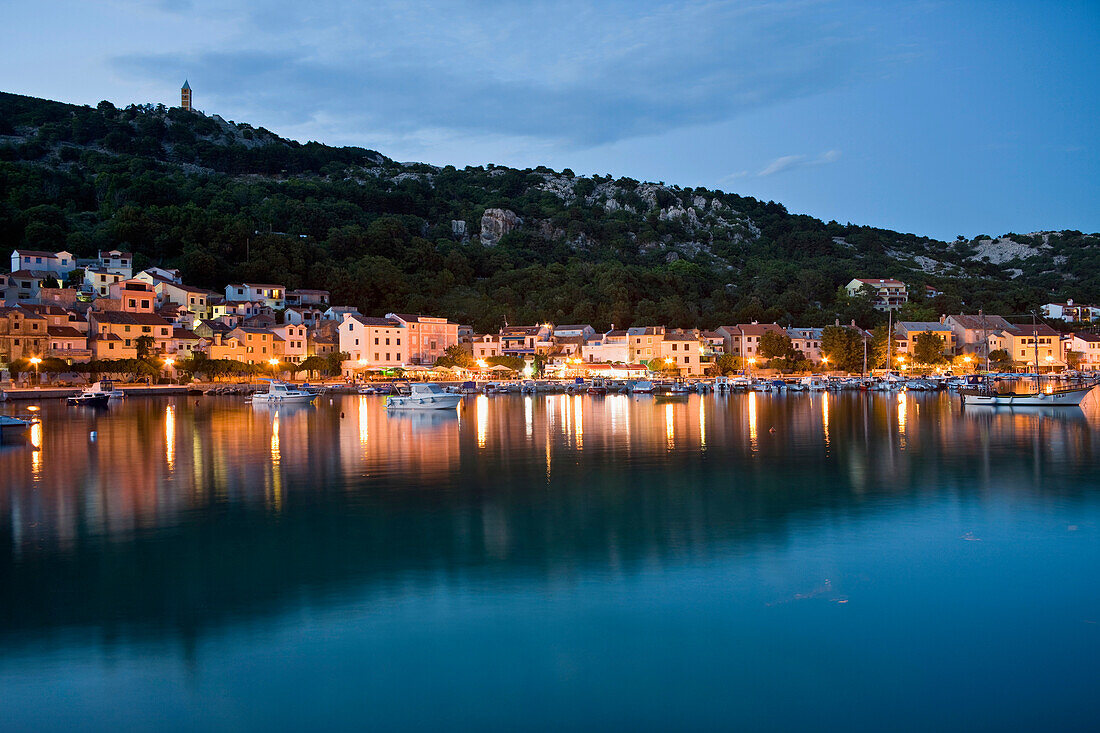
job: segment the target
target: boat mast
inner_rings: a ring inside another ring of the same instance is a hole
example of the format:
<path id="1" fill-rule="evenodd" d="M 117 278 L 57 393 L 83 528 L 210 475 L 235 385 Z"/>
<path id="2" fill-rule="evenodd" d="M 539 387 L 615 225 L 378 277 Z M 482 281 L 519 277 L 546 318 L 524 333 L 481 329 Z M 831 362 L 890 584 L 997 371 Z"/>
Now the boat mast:
<path id="1" fill-rule="evenodd" d="M 893 342 L 892 327 L 892 309 L 888 309 L 888 322 L 887 345 L 887 372 L 886 376 L 889 377 L 891 370 L 891 362 Z"/>
<path id="2" fill-rule="evenodd" d="M 1033 346 L 1034 362 L 1036 378 L 1036 391 L 1041 393 L 1041 382 L 1039 373 L 1038 344 L 1036 316 L 1033 310 L 1032 316 L 1033 320 L 1032 338 L 1033 336 Z"/>

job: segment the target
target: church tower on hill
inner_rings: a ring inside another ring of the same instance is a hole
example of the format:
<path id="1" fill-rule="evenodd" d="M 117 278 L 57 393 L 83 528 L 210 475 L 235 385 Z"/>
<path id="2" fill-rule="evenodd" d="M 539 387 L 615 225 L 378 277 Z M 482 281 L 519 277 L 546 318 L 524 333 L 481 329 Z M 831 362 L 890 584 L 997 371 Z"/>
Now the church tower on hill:
<path id="1" fill-rule="evenodd" d="M 192 111 L 192 94 L 191 89 L 187 80 L 186 79 L 181 89 L 181 107 L 185 110 Z"/>

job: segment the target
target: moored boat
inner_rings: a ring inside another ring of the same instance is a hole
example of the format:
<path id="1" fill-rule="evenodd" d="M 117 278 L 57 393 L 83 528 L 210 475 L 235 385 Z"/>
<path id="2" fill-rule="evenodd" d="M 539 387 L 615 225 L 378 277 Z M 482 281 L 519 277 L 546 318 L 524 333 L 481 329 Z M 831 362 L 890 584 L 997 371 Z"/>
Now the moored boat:
<path id="1" fill-rule="evenodd" d="M 633 383 L 631 387 L 631 392 L 634 394 L 652 394 L 654 391 L 654 386 L 653 382 L 645 380 L 641 380 Z"/>
<path id="2" fill-rule="evenodd" d="M 433 383 L 415 383 L 411 385 L 409 394 L 398 394 L 388 397 L 386 401 L 386 409 L 391 410 L 454 410 L 462 400 L 462 395 L 449 393 L 444 390 L 440 385 Z"/>
<path id="3" fill-rule="evenodd" d="M 67 397 L 67 403 L 71 406 L 100 407 L 107 407 L 110 399 L 110 394 L 105 392 L 94 393 L 86 390 L 79 394 Z"/>
<path id="4" fill-rule="evenodd" d="M 31 421 L 0 414 L 0 444 L 5 444 L 21 442 L 25 442 L 32 423 Z"/>
<path id="5" fill-rule="evenodd" d="M 317 394 L 295 387 L 284 382 L 269 380 L 269 388 L 267 392 L 258 392 L 252 395 L 251 403 L 255 405 L 288 404 L 307 404 L 316 399 Z"/>

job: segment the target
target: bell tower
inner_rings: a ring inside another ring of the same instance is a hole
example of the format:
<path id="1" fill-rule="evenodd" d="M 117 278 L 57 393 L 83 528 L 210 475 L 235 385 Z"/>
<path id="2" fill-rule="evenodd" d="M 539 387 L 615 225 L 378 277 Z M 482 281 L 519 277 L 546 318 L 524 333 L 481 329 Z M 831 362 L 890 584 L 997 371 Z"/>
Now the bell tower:
<path id="1" fill-rule="evenodd" d="M 181 106 L 184 110 L 191 111 L 192 109 L 192 94 L 191 89 L 187 80 L 186 79 L 181 89 Z"/>

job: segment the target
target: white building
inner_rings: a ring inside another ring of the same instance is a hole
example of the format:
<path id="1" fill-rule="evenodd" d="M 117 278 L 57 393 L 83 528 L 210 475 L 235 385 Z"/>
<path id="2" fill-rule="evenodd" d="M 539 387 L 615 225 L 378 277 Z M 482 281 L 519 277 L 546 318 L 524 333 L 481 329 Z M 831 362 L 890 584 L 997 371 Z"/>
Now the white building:
<path id="1" fill-rule="evenodd" d="M 905 284 L 899 281 L 891 279 L 878 279 L 856 278 L 849 282 L 844 288 L 850 297 L 855 297 L 865 288 L 869 288 L 874 294 L 874 308 L 881 311 L 894 310 L 901 308 L 908 300 L 908 294 Z"/>
<path id="2" fill-rule="evenodd" d="M 585 341 L 582 350 L 584 361 L 591 363 L 629 363 L 631 359 L 631 350 L 629 336 L 627 330 L 611 330 L 603 334 L 595 335 Z"/>
<path id="3" fill-rule="evenodd" d="M 63 282 L 68 274 L 77 268 L 75 259 L 71 253 L 64 251 L 54 253 L 42 251 L 15 249 L 11 255 L 11 272 L 25 271 L 49 273 Z"/>
<path id="4" fill-rule="evenodd" d="M 1065 302 L 1044 304 L 1041 308 L 1043 315 L 1048 318 L 1057 319 L 1067 322 L 1090 322 L 1100 317 L 1100 308 L 1093 306 L 1075 304 L 1071 298 Z"/>
<path id="5" fill-rule="evenodd" d="M 275 310 L 283 310 L 286 306 L 286 290 L 284 286 L 275 284 L 249 283 L 237 283 L 227 285 L 225 289 L 225 301 L 236 302 L 246 301 L 251 302 L 261 302 Z"/>

